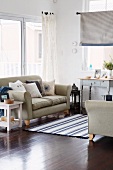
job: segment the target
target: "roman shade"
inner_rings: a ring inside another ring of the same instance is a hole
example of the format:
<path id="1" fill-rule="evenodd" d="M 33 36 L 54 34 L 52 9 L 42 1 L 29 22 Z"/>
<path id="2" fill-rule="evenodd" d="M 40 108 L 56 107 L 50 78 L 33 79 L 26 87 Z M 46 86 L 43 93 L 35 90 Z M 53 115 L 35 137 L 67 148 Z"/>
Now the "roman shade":
<path id="1" fill-rule="evenodd" d="M 99 12 L 89 12 L 81 13 L 80 18 L 80 45 L 85 46 L 113 46 L 113 11 L 103 11 Z"/>

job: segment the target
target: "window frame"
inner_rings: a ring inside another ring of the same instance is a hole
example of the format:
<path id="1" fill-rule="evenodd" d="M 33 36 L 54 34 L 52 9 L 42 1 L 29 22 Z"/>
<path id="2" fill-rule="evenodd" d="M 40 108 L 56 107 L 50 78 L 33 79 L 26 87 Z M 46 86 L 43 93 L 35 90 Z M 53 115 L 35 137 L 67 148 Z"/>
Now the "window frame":
<path id="1" fill-rule="evenodd" d="M 0 19 L 8 20 L 19 21 L 20 21 L 21 25 L 21 75 L 26 75 L 26 22 L 41 22 L 42 24 L 41 16 L 34 16 L 20 15 L 16 14 L 4 13 L 0 13 Z M 8 74 L 7 77 L 9 77 Z"/>
<path id="2" fill-rule="evenodd" d="M 91 72 L 95 70 L 95 69 L 90 70 L 88 66 L 88 47 L 82 47 L 82 71 L 85 72 Z M 83 6 L 83 11 L 85 12 L 89 12 L 89 5 L 90 1 L 96 1 L 94 0 L 85 0 Z M 106 1 L 105 4 L 106 2 L 105 6 L 106 11 L 107 9 L 107 1 L 109 0 L 104 0 Z M 99 1 L 101 0 L 97 0 Z"/>

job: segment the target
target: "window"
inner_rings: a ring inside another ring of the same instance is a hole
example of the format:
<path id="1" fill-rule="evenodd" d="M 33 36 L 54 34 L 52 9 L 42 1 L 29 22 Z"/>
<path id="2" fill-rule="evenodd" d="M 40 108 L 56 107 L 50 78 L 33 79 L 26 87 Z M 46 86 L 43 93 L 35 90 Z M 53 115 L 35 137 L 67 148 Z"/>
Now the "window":
<path id="1" fill-rule="evenodd" d="M 0 52 L 0 77 L 8 76 L 12 76 L 21 75 L 21 23 L 20 21 L 16 21 L 10 20 L 0 19 Z"/>
<path id="2" fill-rule="evenodd" d="M 42 58 L 42 24 L 40 23 L 30 22 L 26 22 L 26 74 L 31 75 L 36 74 L 40 75 L 41 74 Z"/>
<path id="3" fill-rule="evenodd" d="M 92 46 L 93 47 L 88 46 L 90 47 L 84 47 L 84 51 L 83 64 L 82 69 L 86 71 L 92 69 L 101 69 L 102 71 L 103 67 L 103 64 L 104 60 L 110 60 L 110 56 L 113 57 L 113 47 L 111 46 L 100 46 L 102 47 L 94 46 L 96 47 Z M 88 0 L 88 3 L 87 8 L 89 12 L 100 11 L 113 10 L 113 1 L 111 0 Z"/>
<path id="4" fill-rule="evenodd" d="M 17 76 L 29 74 L 36 74 L 41 75 L 42 61 L 42 24 L 40 18 L 30 18 L 14 16 L 9 16 L 1 14 L 0 15 L 0 77 Z"/>

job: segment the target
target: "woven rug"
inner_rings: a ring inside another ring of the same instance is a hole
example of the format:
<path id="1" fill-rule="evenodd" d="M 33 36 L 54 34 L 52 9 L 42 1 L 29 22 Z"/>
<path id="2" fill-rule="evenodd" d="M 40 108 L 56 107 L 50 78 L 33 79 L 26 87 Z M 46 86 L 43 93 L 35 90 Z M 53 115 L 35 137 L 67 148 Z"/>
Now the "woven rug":
<path id="1" fill-rule="evenodd" d="M 57 135 L 69 136 L 70 137 L 75 137 L 88 139 L 88 119 L 87 115 L 77 114 L 76 115 L 60 119 L 54 121 L 41 125 L 33 127 L 26 129 L 27 130 L 32 132 L 45 133 Z"/>

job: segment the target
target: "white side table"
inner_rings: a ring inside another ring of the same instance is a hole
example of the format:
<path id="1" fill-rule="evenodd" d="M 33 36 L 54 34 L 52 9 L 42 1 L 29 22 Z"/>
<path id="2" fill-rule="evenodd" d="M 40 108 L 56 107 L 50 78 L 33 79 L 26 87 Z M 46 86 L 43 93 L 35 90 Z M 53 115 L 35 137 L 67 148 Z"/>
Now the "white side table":
<path id="1" fill-rule="evenodd" d="M 12 104 L 5 104 L 4 102 L 0 102 L 0 109 L 4 109 L 4 116 L 8 117 L 7 118 L 7 121 L 0 121 L 0 126 L 5 127 L 7 127 L 7 131 L 9 131 L 15 126 L 22 127 L 22 104 L 23 102 L 18 101 L 14 101 L 14 103 Z M 12 109 L 17 109 L 18 111 L 18 119 L 13 119 L 15 120 L 11 122 L 10 120 L 11 114 L 11 110 L 14 110 Z"/>

